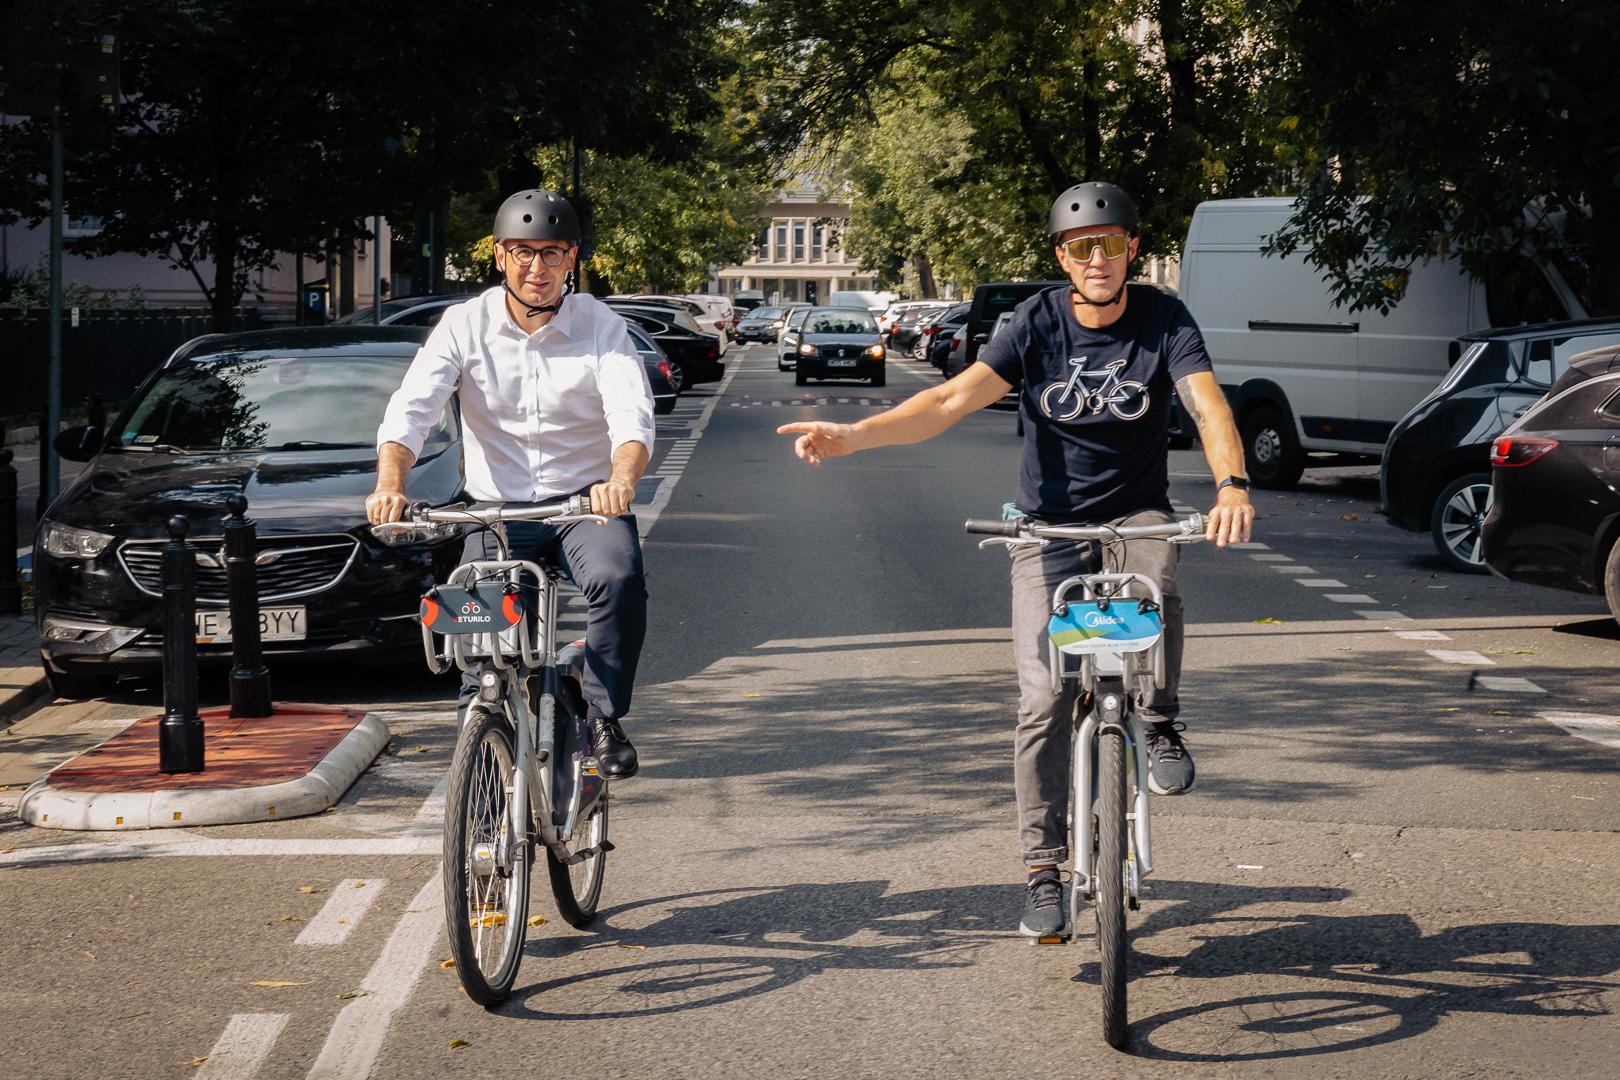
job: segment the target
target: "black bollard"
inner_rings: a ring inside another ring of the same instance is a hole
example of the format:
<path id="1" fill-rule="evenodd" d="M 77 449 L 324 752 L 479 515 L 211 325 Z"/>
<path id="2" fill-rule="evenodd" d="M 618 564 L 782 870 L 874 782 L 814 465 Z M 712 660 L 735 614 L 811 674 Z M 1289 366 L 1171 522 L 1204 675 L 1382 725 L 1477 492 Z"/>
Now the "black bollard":
<path id="1" fill-rule="evenodd" d="M 248 505 L 245 497 L 237 493 L 226 500 L 231 514 L 223 523 L 233 647 L 233 664 L 230 676 L 231 717 L 265 717 L 273 714 L 269 672 L 263 661 L 256 578 L 256 530 L 254 522 L 244 517 Z"/>
<path id="2" fill-rule="evenodd" d="M 160 771 L 165 773 L 198 772 L 204 769 L 203 723 L 198 714 L 195 609 L 195 553 L 185 539 L 190 527 L 187 518 L 177 515 L 167 521 L 171 540 L 162 549 L 163 630 L 165 711 L 159 729 Z"/>
<path id="3" fill-rule="evenodd" d="M 19 615 L 21 611 L 21 596 L 15 552 L 17 540 L 17 493 L 18 485 L 15 467 L 11 463 L 15 454 L 9 447 L 0 446 L 0 615 Z"/>

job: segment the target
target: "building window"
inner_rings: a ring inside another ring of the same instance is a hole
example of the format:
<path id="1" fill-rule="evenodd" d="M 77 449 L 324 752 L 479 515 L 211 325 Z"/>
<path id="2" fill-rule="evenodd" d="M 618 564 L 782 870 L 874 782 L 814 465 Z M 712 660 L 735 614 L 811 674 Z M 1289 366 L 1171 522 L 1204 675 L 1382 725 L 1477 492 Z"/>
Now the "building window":
<path id="1" fill-rule="evenodd" d="M 760 229 L 755 239 L 755 258 L 761 260 L 768 258 L 769 238 L 769 225 L 763 225 Z"/>
<path id="2" fill-rule="evenodd" d="M 806 227 L 804 222 L 794 222 L 793 262 L 805 262 L 805 237 Z"/>
<path id="3" fill-rule="evenodd" d="M 785 261 L 788 256 L 787 240 L 788 226 L 786 222 L 777 222 L 775 226 L 775 243 L 772 255 L 773 261 Z"/>
<path id="4" fill-rule="evenodd" d="M 826 234 L 826 226 L 817 224 L 814 228 L 811 245 L 811 261 L 816 262 L 822 261 Z"/>

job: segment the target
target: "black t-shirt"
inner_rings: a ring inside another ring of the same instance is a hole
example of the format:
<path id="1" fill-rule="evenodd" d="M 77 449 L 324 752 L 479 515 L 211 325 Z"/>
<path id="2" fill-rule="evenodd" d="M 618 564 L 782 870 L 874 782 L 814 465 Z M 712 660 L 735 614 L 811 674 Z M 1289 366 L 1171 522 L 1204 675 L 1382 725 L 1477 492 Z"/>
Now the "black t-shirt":
<path id="1" fill-rule="evenodd" d="M 1100 522 L 1145 509 L 1169 509 L 1167 457 L 1171 394 L 1175 382 L 1192 373 L 1213 369 L 1198 327 L 1182 302 L 1149 285 L 1130 285 L 1125 314 L 1112 325 L 1098 330 L 1084 329 L 1073 316 L 1068 285 L 1045 290 L 1019 305 L 1011 322 L 977 356 L 1018 391 L 1025 434 L 1017 506 L 1025 512 L 1055 523 Z"/>

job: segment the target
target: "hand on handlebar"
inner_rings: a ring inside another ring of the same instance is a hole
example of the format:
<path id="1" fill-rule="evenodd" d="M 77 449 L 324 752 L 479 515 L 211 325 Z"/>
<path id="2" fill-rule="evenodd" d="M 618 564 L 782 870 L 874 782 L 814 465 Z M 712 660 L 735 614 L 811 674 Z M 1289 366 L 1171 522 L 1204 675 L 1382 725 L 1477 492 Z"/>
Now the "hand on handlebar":
<path id="1" fill-rule="evenodd" d="M 409 502 L 402 492 L 377 490 L 367 496 L 365 504 L 368 522 L 374 525 L 399 521 L 403 518 L 409 506 Z"/>
<path id="2" fill-rule="evenodd" d="M 635 493 L 635 485 L 611 479 L 592 486 L 589 493 L 589 509 L 591 514 L 612 517 L 620 516 L 629 512 Z"/>
<path id="3" fill-rule="evenodd" d="M 799 438 L 794 442 L 794 451 L 800 459 L 814 466 L 819 466 L 823 459 L 848 455 L 854 452 L 856 448 L 852 443 L 852 425 L 823 422 L 798 422 L 782 425 L 777 430 L 778 435 L 798 434 Z"/>
<path id="4" fill-rule="evenodd" d="M 1213 541 L 1217 547 L 1225 547 L 1232 543 L 1250 542 L 1255 512 L 1246 492 L 1229 487 L 1218 492 L 1216 504 L 1209 512 L 1205 532 L 1206 540 Z"/>

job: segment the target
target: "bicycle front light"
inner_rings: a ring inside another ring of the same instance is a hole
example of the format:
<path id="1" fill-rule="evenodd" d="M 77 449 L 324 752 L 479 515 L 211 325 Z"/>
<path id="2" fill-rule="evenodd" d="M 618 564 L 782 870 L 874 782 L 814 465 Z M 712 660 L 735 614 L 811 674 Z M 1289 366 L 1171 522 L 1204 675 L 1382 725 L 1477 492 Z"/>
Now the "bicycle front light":
<path id="1" fill-rule="evenodd" d="M 83 559 L 94 558 L 104 550 L 113 538 L 109 535 L 89 530 L 71 527 L 47 520 L 40 528 L 40 543 L 46 553 L 56 558 L 71 559 Z"/>

